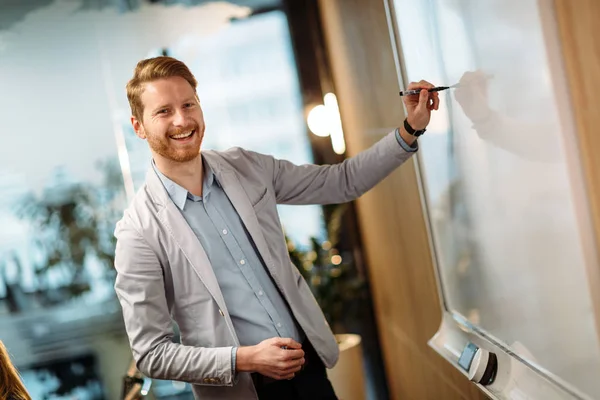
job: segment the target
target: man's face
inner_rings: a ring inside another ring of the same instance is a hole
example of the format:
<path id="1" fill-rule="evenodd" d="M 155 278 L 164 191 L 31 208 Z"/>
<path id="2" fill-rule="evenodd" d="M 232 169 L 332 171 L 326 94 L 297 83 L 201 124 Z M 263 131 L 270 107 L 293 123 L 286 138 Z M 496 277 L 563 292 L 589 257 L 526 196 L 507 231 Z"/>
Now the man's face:
<path id="1" fill-rule="evenodd" d="M 151 82 L 146 84 L 141 99 L 144 108 L 142 121 L 138 121 L 135 117 L 131 118 L 135 132 L 140 138 L 147 139 L 152 152 L 170 161 L 181 162 L 187 162 L 198 156 L 204 133 L 205 127 L 202 110 L 193 88 L 186 80 L 180 77 L 170 77 Z"/>

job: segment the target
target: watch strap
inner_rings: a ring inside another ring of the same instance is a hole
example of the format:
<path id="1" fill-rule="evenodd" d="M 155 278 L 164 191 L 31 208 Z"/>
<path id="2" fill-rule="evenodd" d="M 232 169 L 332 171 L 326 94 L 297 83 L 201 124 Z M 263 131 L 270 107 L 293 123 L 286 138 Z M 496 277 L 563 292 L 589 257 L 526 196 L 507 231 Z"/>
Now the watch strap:
<path id="1" fill-rule="evenodd" d="M 418 130 L 416 130 L 408 123 L 407 118 L 405 118 L 404 123 L 404 127 L 409 134 L 413 136 L 418 137 L 425 133 L 426 129 Z"/>

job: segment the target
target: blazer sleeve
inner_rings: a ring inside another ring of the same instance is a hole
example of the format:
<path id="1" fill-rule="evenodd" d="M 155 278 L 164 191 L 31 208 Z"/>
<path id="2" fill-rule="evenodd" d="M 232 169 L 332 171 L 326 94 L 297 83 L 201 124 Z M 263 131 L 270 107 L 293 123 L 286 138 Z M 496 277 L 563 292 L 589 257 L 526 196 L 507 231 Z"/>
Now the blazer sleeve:
<path id="1" fill-rule="evenodd" d="M 182 381 L 200 385 L 225 386 L 233 386 L 232 361 L 232 347 L 208 348 L 187 346 L 172 342 L 173 333 L 172 322 L 167 304 L 161 266 L 156 255 L 144 239 L 132 226 L 131 218 L 127 223 L 127 212 L 124 219 L 119 222 L 115 231 L 117 239 L 115 262 L 117 273 L 115 284 L 115 290 L 121 305 L 126 329 L 137 368 L 145 375 L 151 378 Z"/>
<path id="2" fill-rule="evenodd" d="M 413 155 L 414 151 L 408 152 L 399 144 L 395 131 L 388 134 L 368 149 L 336 165 L 316 165 L 312 164 L 298 165 L 266 155 L 257 153 L 251 153 L 257 162 L 261 164 L 273 186 L 276 199 L 278 204 L 337 204 L 346 202 L 356 199 L 373 187 Z"/>

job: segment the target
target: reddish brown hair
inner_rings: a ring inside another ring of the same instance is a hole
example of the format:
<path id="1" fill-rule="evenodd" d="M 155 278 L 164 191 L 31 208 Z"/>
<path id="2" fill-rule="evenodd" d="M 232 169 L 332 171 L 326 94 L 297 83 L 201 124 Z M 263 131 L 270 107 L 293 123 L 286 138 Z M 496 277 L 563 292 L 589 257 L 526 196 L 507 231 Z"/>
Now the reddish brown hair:
<path id="1" fill-rule="evenodd" d="M 146 84 L 159 79 L 177 76 L 185 79 L 192 87 L 196 93 L 197 82 L 194 76 L 186 65 L 182 62 L 174 58 L 165 56 L 161 56 L 143 60 L 138 63 L 134 71 L 134 75 L 131 80 L 127 83 L 126 89 L 132 115 L 141 122 L 144 111 L 141 96 Z"/>

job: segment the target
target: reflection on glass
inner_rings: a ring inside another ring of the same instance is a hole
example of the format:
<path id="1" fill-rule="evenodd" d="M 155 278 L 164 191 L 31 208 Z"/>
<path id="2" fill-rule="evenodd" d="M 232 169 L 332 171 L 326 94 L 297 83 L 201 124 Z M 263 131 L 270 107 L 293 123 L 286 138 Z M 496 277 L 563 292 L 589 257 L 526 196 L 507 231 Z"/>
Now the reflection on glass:
<path id="1" fill-rule="evenodd" d="M 151 162 L 146 142 L 136 137 L 130 125 L 125 86 L 138 60 L 165 52 L 186 62 L 199 80 L 198 92 L 205 112 L 207 126 L 204 147 L 221 150 L 236 145 L 302 164 L 312 161 L 287 23 L 283 12 L 275 11 L 245 19 L 251 9 L 223 2 L 195 6 L 151 4 L 145 1 L 135 2 L 134 10 L 116 8 L 112 2 L 70 1 L 22 2 L 7 11 L 10 15 L 0 21 L 0 106 L 7 111 L 0 120 L 0 311 L 0 336 L 24 373 L 25 382 L 42 398 L 52 395 L 59 385 L 51 372 L 86 353 L 97 358 L 98 381 L 81 382 L 81 387 L 94 395 L 88 396 L 74 386 L 60 395 L 82 398 L 118 398 L 131 355 L 113 288 L 113 230 L 134 190 L 140 189 Z M 282 224 L 296 244 L 308 243 L 310 236 L 322 237 L 320 207 L 281 207 Z M 190 399 L 189 385 L 158 381 L 153 387 L 155 398 Z M 257 7 L 275 1 L 252 1 Z M 44 369 L 38 369 L 42 357 Z"/>
<path id="2" fill-rule="evenodd" d="M 561 85 L 562 69 L 551 57 L 556 45 L 549 1 L 489 2 L 441 0 L 426 2 L 395 0 L 394 5 L 408 81 L 424 78 L 438 85 L 458 85 L 442 94 L 441 111 L 434 116 L 428 132 L 422 139 L 421 163 L 432 230 L 446 304 L 452 311 L 462 315 L 528 360 L 589 395 L 600 395 L 600 351 L 586 275 L 586 261 L 574 193 L 578 190 L 570 176 L 574 172 L 567 162 L 570 120 L 569 111 L 563 107 L 563 99 L 567 94 Z"/>

